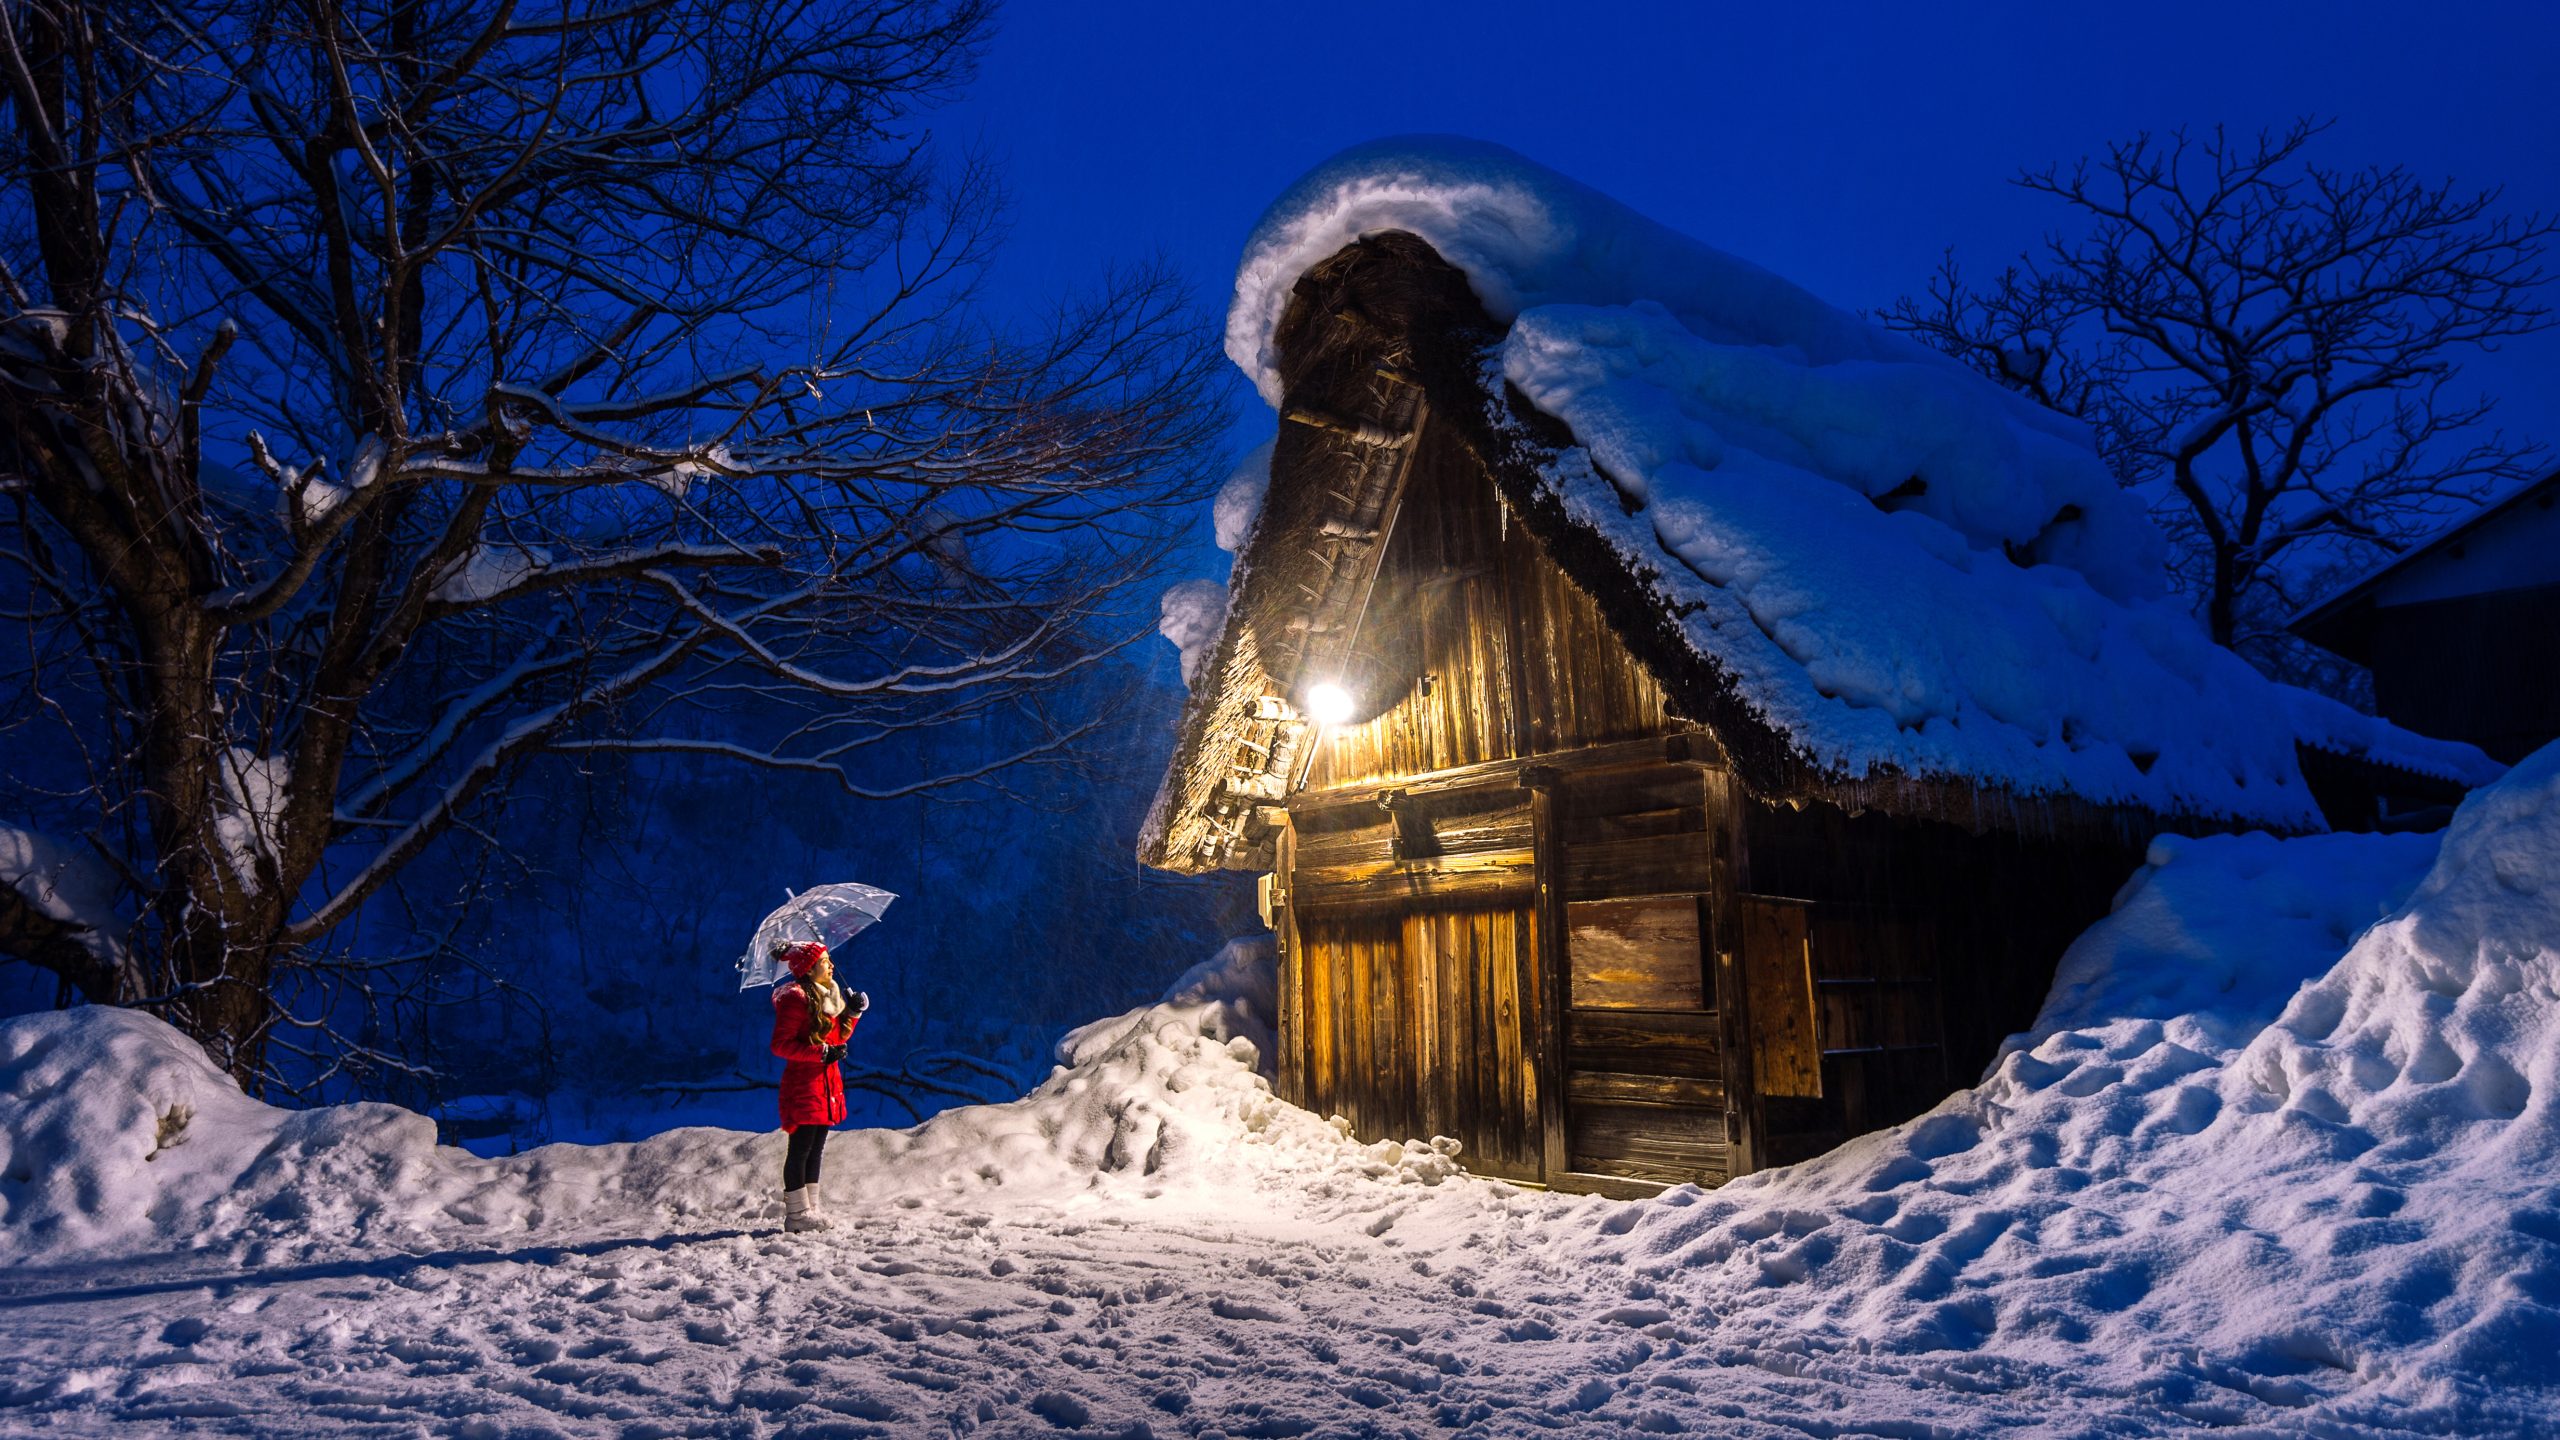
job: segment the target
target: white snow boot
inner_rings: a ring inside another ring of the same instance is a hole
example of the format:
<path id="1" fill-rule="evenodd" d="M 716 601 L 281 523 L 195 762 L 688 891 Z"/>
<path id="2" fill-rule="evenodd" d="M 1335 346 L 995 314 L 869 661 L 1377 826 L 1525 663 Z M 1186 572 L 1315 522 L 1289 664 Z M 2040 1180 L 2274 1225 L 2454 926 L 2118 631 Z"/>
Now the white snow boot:
<path id="1" fill-rule="evenodd" d="M 824 1230 L 828 1222 L 809 1205 L 809 1185 L 799 1189 L 786 1189 L 783 1193 L 783 1229 L 790 1235 L 799 1235 L 800 1230 Z"/>
<path id="2" fill-rule="evenodd" d="M 832 1221 L 826 1214 L 820 1180 L 812 1180 L 803 1188 L 807 1199 L 809 1214 L 819 1221 L 821 1228 L 832 1228 Z"/>

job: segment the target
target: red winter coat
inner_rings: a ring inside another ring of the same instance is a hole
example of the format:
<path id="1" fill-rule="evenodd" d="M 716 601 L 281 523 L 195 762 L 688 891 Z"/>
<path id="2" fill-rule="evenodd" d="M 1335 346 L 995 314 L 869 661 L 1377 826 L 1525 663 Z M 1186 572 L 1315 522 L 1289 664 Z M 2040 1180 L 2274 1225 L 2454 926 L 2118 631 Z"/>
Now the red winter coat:
<path id="1" fill-rule="evenodd" d="M 836 1125 L 846 1118 L 846 1101 L 838 1066 L 825 1062 L 822 1045 L 808 1042 L 809 1002 L 797 979 L 777 985 L 771 995 L 775 1018 L 770 1047 L 772 1053 L 786 1061 L 779 1096 L 780 1123 L 785 1130 L 808 1124 Z M 841 1015 L 832 1020 L 825 1044 L 844 1044 L 854 1028 L 856 1017 Z"/>

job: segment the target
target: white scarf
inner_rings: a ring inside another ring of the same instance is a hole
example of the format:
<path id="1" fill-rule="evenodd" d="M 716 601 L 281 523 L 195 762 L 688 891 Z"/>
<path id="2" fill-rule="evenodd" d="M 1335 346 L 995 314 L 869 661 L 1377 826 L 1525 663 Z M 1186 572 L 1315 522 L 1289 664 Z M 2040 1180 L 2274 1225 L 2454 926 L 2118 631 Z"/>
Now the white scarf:
<path id="1" fill-rule="evenodd" d="M 831 980 L 823 980 L 814 975 L 802 977 L 801 983 L 804 993 L 808 995 L 820 1016 L 832 1020 L 843 1013 L 846 1003 L 841 989 Z"/>

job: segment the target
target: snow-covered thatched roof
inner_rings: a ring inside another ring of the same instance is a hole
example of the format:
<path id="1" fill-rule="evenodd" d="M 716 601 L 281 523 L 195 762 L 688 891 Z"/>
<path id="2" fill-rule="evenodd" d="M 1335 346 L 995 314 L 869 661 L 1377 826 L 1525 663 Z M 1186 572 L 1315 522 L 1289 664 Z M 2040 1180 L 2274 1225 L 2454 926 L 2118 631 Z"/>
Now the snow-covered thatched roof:
<path id="1" fill-rule="evenodd" d="M 1506 497 L 1622 630 L 1664 629 L 1668 644 L 1630 643 L 1672 694 L 1714 692 L 1721 712 L 1770 731 L 1803 769 L 1847 783 L 1888 776 L 2195 820 L 2297 831 L 2323 828 L 2296 751 L 2302 745 L 2469 785 L 2499 768 L 2470 747 L 2432 742 L 2269 680 L 2207 638 L 2165 586 L 2162 539 L 2137 499 L 2116 486 L 2080 426 L 1752 265 L 1669 230 L 1498 146 L 1432 137 L 1381 142 L 1344 153 L 1298 182 L 1270 209 L 1247 246 L 1229 319 L 1227 351 L 1275 407 L 1286 409 L 1283 327 L 1308 275 L 1364 241 L 1410 236 L 1459 273 L 1488 327 L 1470 360 L 1473 424 L 1511 464 L 1487 456 Z M 1220 685 L 1258 678 L 1211 659 L 1186 728 L 1186 748 L 1220 708 Z M 1217 655 L 1233 661 L 1256 575 L 1249 543 Z M 1158 862 L 1184 796 L 1179 762 L 1147 841 Z M 1297 480 L 1281 464 L 1271 481 L 1275 498 Z"/>

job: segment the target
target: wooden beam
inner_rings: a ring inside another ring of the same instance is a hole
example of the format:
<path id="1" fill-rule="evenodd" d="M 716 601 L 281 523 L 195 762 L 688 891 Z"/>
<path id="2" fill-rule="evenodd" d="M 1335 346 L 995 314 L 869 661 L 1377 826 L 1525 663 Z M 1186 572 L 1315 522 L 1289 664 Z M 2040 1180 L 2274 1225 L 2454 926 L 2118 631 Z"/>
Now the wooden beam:
<path id="1" fill-rule="evenodd" d="M 1687 741 L 1692 733 L 1711 746 L 1714 740 L 1703 732 L 1681 732 L 1670 737 L 1651 737 L 1538 756 L 1531 762 L 1505 759 L 1404 776 L 1391 780 L 1317 791 L 1296 790 L 1286 801 L 1293 814 L 1302 816 L 1343 806 L 1376 804 L 1386 795 L 1400 791 L 1408 802 L 1480 789 L 1526 790 L 1534 788 L 1525 776 L 1530 767 L 1553 773 L 1663 764 L 1668 739 Z M 1712 765 L 1692 750 L 1679 763 Z"/>
<path id="2" fill-rule="evenodd" d="M 1466 899 L 1488 905 L 1529 902 L 1535 885 L 1533 852 L 1513 849 L 1447 856 L 1432 861 L 1394 862 L 1298 868 L 1292 888 L 1293 903 L 1305 910 L 1329 910 L 1347 907 L 1403 907 L 1414 901 Z"/>
<path id="3" fill-rule="evenodd" d="M 1295 831 L 1283 824 L 1276 834 L 1273 907 L 1275 923 L 1275 944 L 1278 950 L 1275 1041 L 1279 1052 L 1274 1059 L 1278 1095 L 1284 1102 L 1304 1106 L 1307 1102 L 1304 1050 L 1308 1042 L 1304 1006 L 1303 954 L 1295 920 Z"/>
<path id="4" fill-rule="evenodd" d="M 1741 897 L 1749 882 L 1745 800 L 1734 773 L 1728 769 L 1704 776 L 1709 819 L 1712 927 L 1727 1100 L 1728 1159 L 1730 1176 L 1746 1175 L 1765 1163 L 1766 1114 L 1750 1055 L 1751 1002 L 1742 957 Z"/>
<path id="5" fill-rule="evenodd" d="M 1564 1052 L 1565 983 L 1568 966 L 1564 910 L 1563 843 L 1554 770 L 1538 767 L 1519 771 L 1521 783 L 1531 789 L 1536 883 L 1533 906 L 1540 974 L 1534 991 L 1524 982 L 1522 994 L 1536 996 L 1535 1057 L 1542 1176 L 1552 1183 L 1568 1171 L 1565 1119 Z"/>
<path id="6" fill-rule="evenodd" d="M 1597 1194 L 1607 1198 L 1630 1200 L 1655 1198 L 1671 1186 L 1666 1182 L 1566 1171 L 1551 1173 L 1545 1187 L 1557 1193 Z"/>
<path id="7" fill-rule="evenodd" d="M 1374 423 L 1333 414 L 1301 402 L 1290 406 L 1282 414 L 1283 420 L 1302 425 L 1345 438 L 1357 443 L 1379 448 L 1404 448 L 1412 443 L 1411 432 L 1399 432 Z"/>

